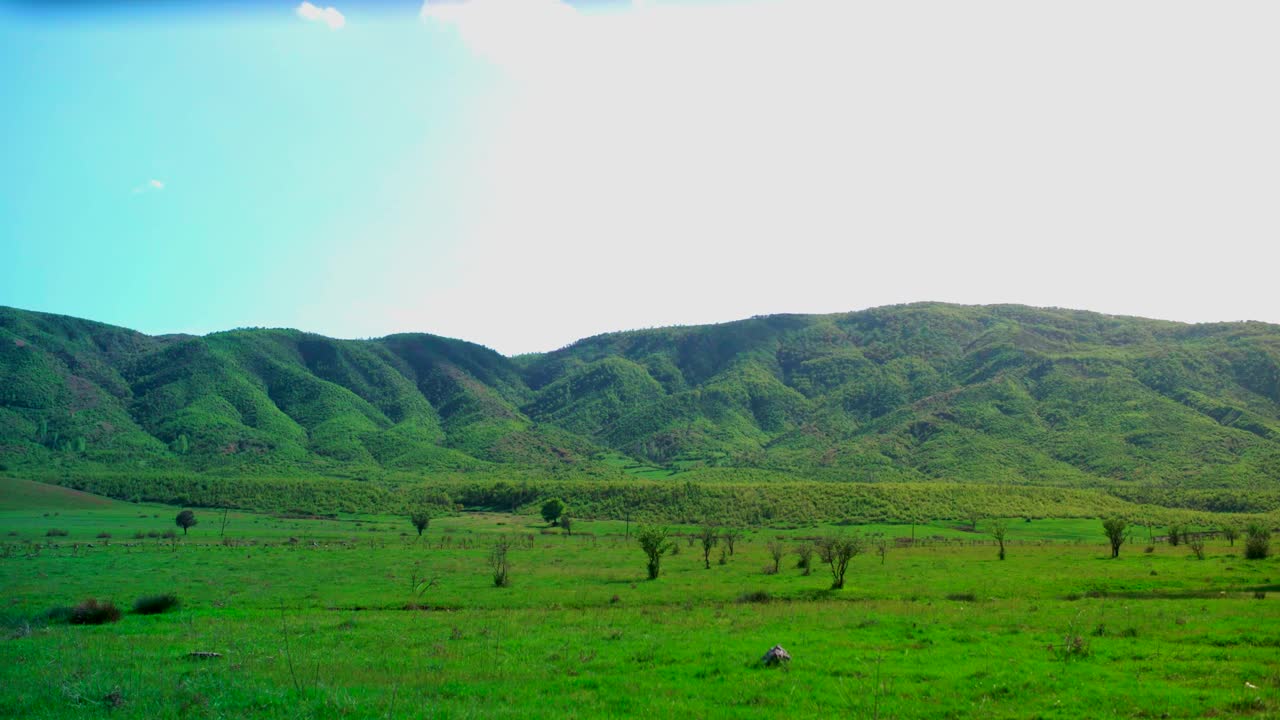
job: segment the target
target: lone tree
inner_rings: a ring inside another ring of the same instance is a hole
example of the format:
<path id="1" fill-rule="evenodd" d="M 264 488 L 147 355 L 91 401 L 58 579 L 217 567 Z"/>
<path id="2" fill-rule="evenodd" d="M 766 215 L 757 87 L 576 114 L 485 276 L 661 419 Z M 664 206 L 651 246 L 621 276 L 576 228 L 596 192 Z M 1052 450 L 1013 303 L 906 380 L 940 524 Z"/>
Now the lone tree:
<path id="1" fill-rule="evenodd" d="M 558 498 L 552 498 L 544 503 L 541 508 L 541 514 L 543 518 L 549 525 L 554 526 L 558 520 L 564 513 L 566 509 L 565 503 Z"/>
<path id="2" fill-rule="evenodd" d="M 1270 554 L 1270 530 L 1259 522 L 1253 522 L 1245 529 L 1245 558 L 1252 560 L 1266 559 Z"/>
<path id="3" fill-rule="evenodd" d="M 491 567 L 494 586 L 499 588 L 508 587 L 510 583 L 508 554 L 514 543 L 514 539 L 506 535 L 500 535 L 491 550 L 489 558 Z"/>
<path id="4" fill-rule="evenodd" d="M 822 561 L 828 564 L 833 580 L 831 589 L 838 590 L 844 588 L 844 578 L 848 565 L 852 558 L 864 551 L 864 541 L 862 537 L 857 535 L 838 535 L 821 538 L 817 544 L 817 551 Z"/>
<path id="5" fill-rule="evenodd" d="M 999 560 L 1004 561 L 1006 556 L 1005 544 L 1005 540 L 1008 528 L 1007 522 L 1002 519 L 997 519 L 992 521 L 989 527 L 988 532 L 997 542 L 999 546 Z"/>
<path id="6" fill-rule="evenodd" d="M 719 538 L 718 530 L 713 526 L 704 526 L 698 534 L 698 538 L 701 542 L 704 554 L 704 564 L 706 569 L 710 569 L 709 557 L 712 549 L 716 546 Z"/>
<path id="7" fill-rule="evenodd" d="M 769 541 L 766 547 L 773 562 L 772 574 L 779 573 L 781 560 L 785 552 L 785 544 L 780 540 L 777 539 Z"/>
<path id="8" fill-rule="evenodd" d="M 648 573 L 648 579 L 653 580 L 659 576 L 661 556 L 670 550 L 674 544 L 667 539 L 667 528 L 652 526 L 641 526 L 637 532 L 637 538 L 641 547 L 648 559 L 647 569 Z"/>
<path id="9" fill-rule="evenodd" d="M 572 523 L 570 518 L 566 513 L 559 518 L 558 523 L 560 527 L 564 530 L 566 535 L 572 535 Z"/>
<path id="10" fill-rule="evenodd" d="M 876 534 L 872 539 L 872 544 L 881 561 L 882 567 L 885 563 L 890 544 L 888 538 L 881 534 Z"/>
<path id="11" fill-rule="evenodd" d="M 812 558 L 816 548 L 812 542 L 805 541 L 800 543 L 795 547 L 795 551 L 798 557 L 797 567 L 804 570 L 802 574 L 806 576 L 810 575 L 812 570 Z"/>
<path id="12" fill-rule="evenodd" d="M 430 520 L 430 516 L 425 510 L 417 510 L 412 513 L 410 518 L 412 524 L 416 529 L 420 538 L 429 525 Z"/>
<path id="13" fill-rule="evenodd" d="M 723 531 L 721 536 L 727 547 L 729 556 L 734 555 L 735 547 L 736 542 L 742 537 L 742 530 L 730 527 Z"/>
<path id="14" fill-rule="evenodd" d="M 1126 539 L 1126 534 L 1127 522 L 1121 518 L 1111 518 L 1103 522 L 1103 528 L 1110 542 L 1113 559 L 1118 557 L 1120 549 Z"/>
<path id="15" fill-rule="evenodd" d="M 184 530 L 184 535 L 186 535 L 188 530 L 199 523 L 193 511 L 189 510 L 182 510 L 176 517 L 175 521 L 176 525 Z"/>
<path id="16" fill-rule="evenodd" d="M 1224 537 L 1232 547 L 1233 545 L 1239 534 L 1238 528 L 1234 525 L 1228 524 L 1223 527 L 1222 532 Z"/>

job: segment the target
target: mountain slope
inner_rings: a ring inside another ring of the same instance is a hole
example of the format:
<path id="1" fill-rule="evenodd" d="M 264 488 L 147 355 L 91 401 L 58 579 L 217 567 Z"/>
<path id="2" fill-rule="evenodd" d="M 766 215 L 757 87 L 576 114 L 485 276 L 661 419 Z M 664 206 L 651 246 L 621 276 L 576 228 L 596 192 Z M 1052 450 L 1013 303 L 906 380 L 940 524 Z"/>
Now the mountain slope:
<path id="1" fill-rule="evenodd" d="M 611 473 L 618 464 L 655 465 L 675 471 L 695 466 L 751 467 L 818 479 L 875 481 L 940 479 L 1077 486 L 1156 483 L 1194 487 L 1275 487 L 1280 474 L 1280 327 L 1259 323 L 1196 325 L 1020 306 L 963 306 L 923 303 L 822 316 L 778 315 L 716 325 L 614 333 L 588 338 L 551 353 L 509 359 L 473 343 L 410 333 L 369 341 L 337 340 L 291 330 L 244 329 L 204 336 L 151 336 L 84 320 L 0 307 L 0 462 L 12 470 L 165 468 L 247 474 L 305 471 L 362 476 L 385 471 L 424 473 L 526 467 L 561 473 Z"/>

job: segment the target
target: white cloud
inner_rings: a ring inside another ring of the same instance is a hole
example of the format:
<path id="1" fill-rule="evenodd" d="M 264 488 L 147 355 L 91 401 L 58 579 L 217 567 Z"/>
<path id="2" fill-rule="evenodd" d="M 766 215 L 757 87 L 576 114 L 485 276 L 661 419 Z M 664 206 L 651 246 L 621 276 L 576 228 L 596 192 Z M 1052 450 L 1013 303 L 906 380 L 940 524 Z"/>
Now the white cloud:
<path id="1" fill-rule="evenodd" d="M 132 191 L 135 194 L 140 194 L 150 192 L 157 192 L 165 190 L 165 183 L 162 181 L 154 178 L 148 180 L 145 184 L 134 187 Z"/>
<path id="2" fill-rule="evenodd" d="M 1244 317 L 1267 299 L 1244 293 L 1280 260 L 1280 219 L 1271 200 L 1280 192 L 1280 103 L 1268 88 L 1280 51 L 1265 31 L 1280 19 L 1275 2 L 1242 2 L 1230 12 L 1183 0 L 1043 5 L 1015 0 L 880 2 L 857 0 L 797 0 L 674 6 L 653 3 L 601 12 L 580 11 L 559 0 L 475 0 L 422 5 L 422 19 L 454 28 L 472 51 L 502 69 L 516 91 L 496 136 L 484 138 L 483 199 L 465 239 L 473 282 L 499 284 L 525 300 L 513 321 L 535 334 L 539 318 L 573 316 L 600 329 L 733 318 L 760 312 L 836 310 L 923 299 L 1058 305 L 1190 320 Z"/>
<path id="3" fill-rule="evenodd" d="M 296 14 L 303 19 L 314 22 L 321 22 L 327 25 L 331 30 L 338 30 L 345 26 L 345 17 L 341 12 L 332 7 L 321 8 L 305 0 L 296 7 Z"/>

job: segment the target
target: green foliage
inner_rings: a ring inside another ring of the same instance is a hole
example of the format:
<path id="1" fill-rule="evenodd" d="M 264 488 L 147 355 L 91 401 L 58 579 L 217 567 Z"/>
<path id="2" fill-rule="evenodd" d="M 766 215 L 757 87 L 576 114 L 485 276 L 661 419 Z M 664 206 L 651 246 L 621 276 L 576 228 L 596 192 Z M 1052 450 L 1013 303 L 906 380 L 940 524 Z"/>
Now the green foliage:
<path id="1" fill-rule="evenodd" d="M 1261 523 L 1255 522 L 1246 527 L 1245 557 L 1251 560 L 1259 560 L 1266 559 L 1270 554 L 1270 529 Z"/>
<path id="2" fill-rule="evenodd" d="M 72 625 L 98 625 L 112 623 L 119 621 L 122 615 L 121 611 L 110 601 L 102 601 L 90 598 L 73 607 L 67 620 Z"/>
<path id="3" fill-rule="evenodd" d="M 838 590 L 844 587 L 846 572 L 851 559 L 862 553 L 865 548 L 865 540 L 861 535 L 855 534 L 828 535 L 818 539 L 815 543 L 818 556 L 829 567 L 832 577 L 831 589 Z"/>
<path id="4" fill-rule="evenodd" d="M 133 608 L 133 614 L 146 615 L 161 614 L 177 608 L 180 604 L 179 598 L 173 593 L 144 596 L 135 601 Z"/>
<path id="5" fill-rule="evenodd" d="M 494 542 L 489 554 L 489 562 L 492 574 L 492 579 L 494 587 L 503 588 L 510 586 L 511 582 L 509 556 L 510 551 L 514 545 L 514 539 L 507 535 L 500 535 Z"/>
<path id="6" fill-rule="evenodd" d="M 416 528 L 419 538 L 427 528 L 430 522 L 430 514 L 428 511 L 419 509 L 411 513 L 410 518 L 411 524 Z"/>
<path id="7" fill-rule="evenodd" d="M 566 507 L 564 502 L 558 498 L 552 498 L 543 503 L 540 510 L 542 518 L 550 525 L 555 525 L 558 519 L 564 514 Z"/>
<path id="8" fill-rule="evenodd" d="M 991 521 L 988 528 L 988 534 L 997 541 L 999 549 L 998 556 L 1001 561 L 1006 560 L 1006 553 L 1005 542 L 1008 531 L 1008 523 L 1003 519 L 996 519 Z"/>
<path id="9" fill-rule="evenodd" d="M 1108 539 L 1111 549 L 1111 557 L 1116 559 L 1119 555 L 1119 551 L 1126 539 L 1127 522 L 1122 518 L 1110 518 L 1103 521 L 1103 529 Z"/>
<path id="10" fill-rule="evenodd" d="M 175 519 L 175 524 L 183 529 L 185 536 L 190 528 L 198 524 L 198 520 L 193 511 L 188 509 L 179 512 Z"/>
<path id="11" fill-rule="evenodd" d="M 659 578 L 661 559 L 662 555 L 672 550 L 674 543 L 668 539 L 668 532 L 665 527 L 651 526 L 642 526 L 637 530 L 636 538 L 647 558 L 647 573 L 648 579 L 653 580 Z"/>
<path id="12" fill-rule="evenodd" d="M 652 478 L 743 471 L 794 480 L 885 482 L 956 481 L 1100 489 L 1138 503 L 1220 512 L 1267 512 L 1280 508 L 1273 481 L 1280 469 L 1280 329 L 1257 322 L 1193 326 L 1072 311 L 1008 306 L 968 307 L 925 303 L 825 316 L 780 315 L 707 326 L 603 334 L 542 355 L 508 358 L 474 344 L 415 333 L 365 341 L 337 340 L 291 330 L 244 329 L 198 337 L 155 337 L 75 318 L 0 308 L 0 463 L 26 477 L 202 473 L 210 476 L 379 478 L 466 473 L 530 472 L 558 479 L 616 479 L 630 471 Z"/>

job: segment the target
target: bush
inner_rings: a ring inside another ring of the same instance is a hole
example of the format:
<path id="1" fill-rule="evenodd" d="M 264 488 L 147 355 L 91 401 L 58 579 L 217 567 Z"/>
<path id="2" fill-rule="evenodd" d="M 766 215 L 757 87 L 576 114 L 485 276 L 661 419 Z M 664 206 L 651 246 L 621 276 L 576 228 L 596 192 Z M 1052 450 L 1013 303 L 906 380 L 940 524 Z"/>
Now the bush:
<path id="1" fill-rule="evenodd" d="M 181 604 L 176 594 L 171 593 L 158 595 L 141 597 L 134 603 L 133 612 L 140 615 L 149 615 L 160 614 L 176 608 Z"/>
<path id="2" fill-rule="evenodd" d="M 55 528 L 51 528 L 46 531 L 46 537 L 65 537 L 69 535 L 68 531 L 64 529 Z"/>
<path id="3" fill-rule="evenodd" d="M 99 539 L 112 539 L 112 534 L 108 532 L 99 532 L 96 537 Z"/>
<path id="4" fill-rule="evenodd" d="M 1246 559 L 1255 560 L 1268 558 L 1270 551 L 1270 530 L 1259 524 L 1250 524 L 1246 531 L 1245 554 Z"/>
<path id="5" fill-rule="evenodd" d="M 745 593 L 737 599 L 737 603 L 769 603 L 772 599 L 768 592 L 761 590 L 757 590 L 751 592 Z"/>
<path id="6" fill-rule="evenodd" d="M 43 615 L 43 619 L 49 623 L 69 623 L 75 609 L 70 606 L 57 606 L 46 611 Z"/>
<path id="7" fill-rule="evenodd" d="M 971 593 L 954 593 L 946 595 L 946 599 L 950 601 L 967 602 L 976 602 L 977 598 L 976 594 L 969 592 Z"/>
<path id="8" fill-rule="evenodd" d="M 73 609 L 68 620 L 72 625 L 98 625 L 117 622 L 122 616 L 121 612 L 111 601 L 100 601 L 92 598 L 82 602 Z"/>

